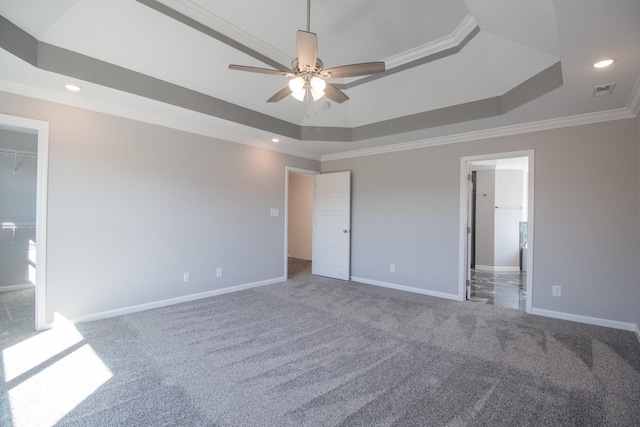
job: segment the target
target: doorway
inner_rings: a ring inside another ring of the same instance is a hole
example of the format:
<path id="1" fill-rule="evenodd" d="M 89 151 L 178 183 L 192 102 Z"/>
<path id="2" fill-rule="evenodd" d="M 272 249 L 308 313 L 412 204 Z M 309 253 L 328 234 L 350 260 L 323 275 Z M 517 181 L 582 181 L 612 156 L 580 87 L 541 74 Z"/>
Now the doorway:
<path id="1" fill-rule="evenodd" d="M 321 174 L 318 172 L 287 167 L 285 177 L 285 274 L 288 279 L 290 268 L 289 263 L 290 255 L 295 257 L 292 251 L 297 251 L 311 268 L 311 274 L 342 280 L 350 280 L 351 220 L 351 173 L 347 171 Z M 304 191 L 293 191 L 298 182 L 306 182 Z M 312 253 L 309 258 L 309 245 Z M 302 202 L 293 200 L 303 198 Z M 301 210 L 298 205 L 305 205 Z"/>
<path id="2" fill-rule="evenodd" d="M 524 151 L 463 158 L 461 164 L 461 280 L 460 299 L 521 310 L 530 313 L 532 305 L 533 215 L 533 151 Z"/>
<path id="3" fill-rule="evenodd" d="M 285 274 L 287 279 L 300 274 L 310 273 L 312 260 L 313 207 L 314 189 L 314 177 L 318 172 L 288 167 L 286 168 L 285 213 Z"/>
<path id="4" fill-rule="evenodd" d="M 47 327 L 45 314 L 46 248 L 46 210 L 49 131 L 47 122 L 0 114 L 1 155 L 9 160 L 10 165 L 3 163 L 4 177 L 1 190 L 3 200 L 0 214 L 2 221 L 2 245 L 4 254 L 15 262 L 16 269 L 2 269 L 7 273 L 5 287 L 9 292 L 33 287 L 35 304 L 33 316 L 35 330 L 41 330 Z"/>

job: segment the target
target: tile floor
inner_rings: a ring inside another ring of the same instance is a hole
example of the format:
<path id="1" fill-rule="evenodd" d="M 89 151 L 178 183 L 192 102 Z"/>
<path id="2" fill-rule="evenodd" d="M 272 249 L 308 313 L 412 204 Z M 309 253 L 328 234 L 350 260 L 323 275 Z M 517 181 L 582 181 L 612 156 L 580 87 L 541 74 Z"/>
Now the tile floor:
<path id="1" fill-rule="evenodd" d="M 470 301 L 478 302 L 503 307 L 517 309 L 521 311 L 525 311 L 526 301 L 526 272 L 495 272 L 472 269 L 470 278 L 471 290 Z"/>

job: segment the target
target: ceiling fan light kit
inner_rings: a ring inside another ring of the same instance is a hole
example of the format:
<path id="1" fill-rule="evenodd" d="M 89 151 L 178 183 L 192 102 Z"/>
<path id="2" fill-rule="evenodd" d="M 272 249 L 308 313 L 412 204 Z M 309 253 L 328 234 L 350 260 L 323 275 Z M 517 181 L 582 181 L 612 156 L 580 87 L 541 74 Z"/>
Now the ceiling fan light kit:
<path id="1" fill-rule="evenodd" d="M 326 82 L 321 77 L 313 76 L 310 80 L 310 86 L 311 86 L 310 90 L 314 100 L 316 101 L 321 98 L 325 95 Z"/>
<path id="2" fill-rule="evenodd" d="M 325 80 L 332 78 L 340 78 L 364 76 L 385 71 L 385 62 L 373 62 L 340 66 L 323 70 L 323 62 L 318 57 L 318 48 L 317 35 L 309 31 L 310 23 L 310 0 L 307 0 L 307 31 L 298 30 L 296 42 L 297 57 L 292 61 L 291 70 L 277 70 L 230 64 L 229 69 L 258 73 L 291 77 L 288 86 L 278 92 L 266 101 L 269 102 L 277 102 L 289 95 L 300 101 L 304 101 L 310 94 L 315 102 L 325 96 L 337 103 L 343 103 L 350 98 L 342 91 Z"/>
<path id="3" fill-rule="evenodd" d="M 303 77 L 299 76 L 295 77 L 289 81 L 289 87 L 291 90 L 291 95 L 299 101 L 303 101 L 306 93 L 306 86 L 307 84 Z"/>

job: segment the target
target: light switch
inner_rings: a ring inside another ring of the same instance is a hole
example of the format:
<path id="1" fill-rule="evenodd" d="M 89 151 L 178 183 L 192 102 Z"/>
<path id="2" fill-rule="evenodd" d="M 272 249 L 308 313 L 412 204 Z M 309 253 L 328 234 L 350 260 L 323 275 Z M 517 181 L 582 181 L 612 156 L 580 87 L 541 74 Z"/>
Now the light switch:
<path id="1" fill-rule="evenodd" d="M 279 209 L 272 208 L 270 212 L 270 214 L 272 217 L 276 217 L 279 216 Z"/>

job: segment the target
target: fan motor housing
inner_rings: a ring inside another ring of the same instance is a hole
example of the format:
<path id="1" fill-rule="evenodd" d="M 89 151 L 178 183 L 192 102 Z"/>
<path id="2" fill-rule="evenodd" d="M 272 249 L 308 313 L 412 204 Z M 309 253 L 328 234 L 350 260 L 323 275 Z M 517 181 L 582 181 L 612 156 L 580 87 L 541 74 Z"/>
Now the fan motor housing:
<path id="1" fill-rule="evenodd" d="M 320 72 L 323 68 L 323 61 L 317 57 L 316 61 L 315 68 L 310 70 L 304 70 L 300 69 L 299 59 L 295 58 L 291 63 L 291 67 L 295 74 L 307 72 L 314 74 L 316 74 Z"/>

